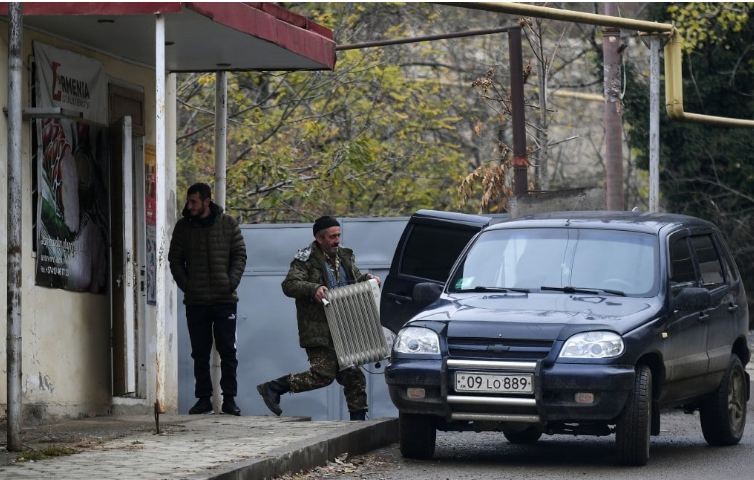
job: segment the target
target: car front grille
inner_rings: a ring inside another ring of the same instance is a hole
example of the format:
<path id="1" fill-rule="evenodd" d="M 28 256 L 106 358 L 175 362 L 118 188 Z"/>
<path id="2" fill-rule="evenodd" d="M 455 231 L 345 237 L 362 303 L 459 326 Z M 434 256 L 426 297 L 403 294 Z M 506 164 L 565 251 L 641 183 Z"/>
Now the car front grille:
<path id="1" fill-rule="evenodd" d="M 547 357 L 552 347 L 552 341 L 532 340 L 481 338 L 448 338 L 448 344 L 449 358 L 468 359 L 507 360 L 537 360 Z"/>

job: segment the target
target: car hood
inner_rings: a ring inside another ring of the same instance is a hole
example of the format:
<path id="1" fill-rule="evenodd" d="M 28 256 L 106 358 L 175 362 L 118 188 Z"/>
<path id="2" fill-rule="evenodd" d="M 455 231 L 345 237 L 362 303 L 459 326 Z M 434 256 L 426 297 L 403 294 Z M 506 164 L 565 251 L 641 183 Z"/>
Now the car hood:
<path id="1" fill-rule="evenodd" d="M 661 302 L 655 298 L 644 298 L 573 294 L 555 293 L 537 293 L 463 294 L 455 296 L 445 295 L 411 321 L 429 321 L 447 323 L 447 337 L 495 337 L 503 335 L 509 338 L 527 338 L 547 340 L 564 339 L 578 331 L 604 329 L 623 334 L 656 317 L 661 307 Z"/>

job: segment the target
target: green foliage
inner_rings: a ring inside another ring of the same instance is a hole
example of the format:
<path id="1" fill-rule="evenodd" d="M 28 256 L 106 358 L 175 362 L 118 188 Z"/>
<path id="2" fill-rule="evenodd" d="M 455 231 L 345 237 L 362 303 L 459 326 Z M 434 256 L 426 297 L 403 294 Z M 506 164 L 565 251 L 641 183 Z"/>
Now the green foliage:
<path id="1" fill-rule="evenodd" d="M 453 140 L 457 134 L 459 118 L 452 110 L 452 99 L 437 94 L 441 89 L 439 78 L 410 75 L 381 49 L 340 51 L 335 72 L 240 73 L 229 76 L 229 109 L 227 191 L 227 209 L 245 222 L 272 221 L 306 221 L 323 214 L 354 216 L 407 214 L 424 207 L 448 208 L 457 202 L 456 186 L 467 171 L 467 162 Z M 212 121 L 214 76 L 185 76 L 182 83 L 185 101 L 194 108 L 182 111 L 183 121 L 188 126 L 179 149 L 179 176 L 186 183 L 210 179 L 214 170 L 211 147 L 212 128 L 202 128 Z M 344 23 L 355 32 L 361 20 L 378 6 L 371 4 L 309 4 L 311 16 L 316 21 L 335 26 Z M 394 36 L 404 34 L 396 24 L 385 23 L 386 34 Z M 414 51 L 420 55 L 428 48 L 419 46 Z"/>
<path id="2" fill-rule="evenodd" d="M 662 110 L 660 127 L 661 149 L 660 163 L 662 199 L 668 211 L 685 213 L 708 219 L 718 224 L 727 236 L 750 293 L 754 287 L 754 164 L 750 160 L 754 145 L 754 131 L 750 129 L 721 127 L 669 121 Z M 684 110 L 689 112 L 748 119 L 754 118 L 754 41 L 754 23 L 742 19 L 750 18 L 754 10 L 754 4 L 715 4 L 687 3 L 656 9 L 657 20 L 689 21 L 683 27 L 689 47 L 693 46 L 684 57 Z M 648 86 L 630 74 L 625 100 L 625 119 L 632 127 L 630 146 L 637 152 L 643 168 L 647 168 L 648 108 Z M 727 9 L 735 13 L 736 22 L 721 12 Z M 701 39 L 698 29 L 705 29 L 708 35 Z"/>
<path id="3" fill-rule="evenodd" d="M 742 32 L 749 21 L 750 3 L 736 2 L 697 2 L 682 4 L 684 3 L 673 4 L 667 7 L 667 11 L 684 39 L 684 51 L 688 53 L 702 49 L 708 45 L 720 45 L 725 43 L 728 38 L 735 38 L 736 34 Z"/>

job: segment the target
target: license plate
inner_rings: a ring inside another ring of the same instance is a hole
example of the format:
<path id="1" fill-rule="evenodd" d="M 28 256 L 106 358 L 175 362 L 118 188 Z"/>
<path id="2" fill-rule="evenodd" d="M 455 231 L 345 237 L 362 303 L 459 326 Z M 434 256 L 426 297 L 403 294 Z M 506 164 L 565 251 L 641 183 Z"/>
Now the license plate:
<path id="1" fill-rule="evenodd" d="M 533 388 L 532 375 L 524 374 L 511 375 L 474 373 L 468 372 L 457 372 L 455 375 L 455 390 L 463 392 L 481 392 L 504 393 L 533 393 Z"/>

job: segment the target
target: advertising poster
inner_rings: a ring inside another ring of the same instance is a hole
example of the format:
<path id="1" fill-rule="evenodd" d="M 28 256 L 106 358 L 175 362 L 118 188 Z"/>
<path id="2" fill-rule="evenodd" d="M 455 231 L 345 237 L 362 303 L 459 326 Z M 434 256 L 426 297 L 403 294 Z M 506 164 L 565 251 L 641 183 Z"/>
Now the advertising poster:
<path id="1" fill-rule="evenodd" d="M 145 147 L 145 207 L 146 225 L 146 260 L 147 264 L 146 271 L 146 299 L 148 304 L 156 305 L 156 153 L 154 145 L 147 144 Z"/>
<path id="2" fill-rule="evenodd" d="M 86 57 L 34 42 L 36 73 L 36 107 L 57 107 L 83 112 L 83 119 L 78 121 L 62 118 L 42 118 L 36 120 L 36 129 L 38 168 L 37 239 L 36 285 L 102 294 L 107 292 L 108 272 L 108 224 L 109 220 L 108 167 L 107 157 L 108 145 L 106 123 L 106 78 L 100 63 Z"/>

